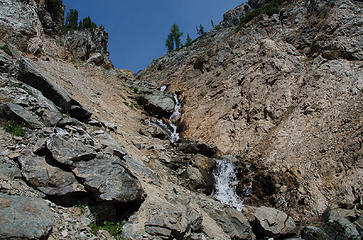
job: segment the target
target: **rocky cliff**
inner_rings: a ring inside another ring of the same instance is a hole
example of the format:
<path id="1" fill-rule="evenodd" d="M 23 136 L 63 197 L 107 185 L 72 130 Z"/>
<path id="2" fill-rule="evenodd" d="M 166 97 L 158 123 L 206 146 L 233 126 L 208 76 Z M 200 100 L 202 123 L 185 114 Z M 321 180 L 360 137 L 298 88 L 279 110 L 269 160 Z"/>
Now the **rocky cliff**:
<path id="1" fill-rule="evenodd" d="M 159 85 L 168 85 L 171 91 L 177 92 L 182 100 L 182 116 L 178 126 L 183 137 L 199 139 L 217 146 L 221 154 L 231 154 L 240 156 L 240 193 L 243 193 L 247 176 L 254 175 L 252 192 L 249 202 L 256 205 L 267 204 L 289 212 L 297 218 L 303 212 L 303 217 L 321 215 L 330 204 L 349 205 L 362 201 L 362 147 L 362 68 L 362 3 L 358 1 L 285 1 L 282 6 L 284 17 L 278 14 L 257 16 L 238 31 L 236 26 L 251 9 L 262 6 L 264 1 L 249 1 L 235 9 L 227 12 L 221 25 L 225 27 L 220 30 L 213 30 L 193 43 L 191 47 L 163 56 L 139 74 L 137 78 L 141 80 L 152 81 Z"/>
<path id="2" fill-rule="evenodd" d="M 251 0 L 226 13 L 223 21 L 213 30 L 193 42 L 192 46 L 162 56 L 135 77 L 127 70 L 114 69 L 108 58 L 107 46 L 108 36 L 103 28 L 63 33 L 60 29 L 64 8 L 61 3 L 55 12 L 51 5 L 62 1 L 27 1 L 5 0 L 0 2 L 0 212 L 0 239 L 290 239 L 360 239 L 363 233 L 362 212 L 362 57 L 362 2 L 349 0 L 319 1 L 276 1 L 282 4 L 278 13 L 256 15 L 252 20 L 240 25 L 252 11 L 260 12 L 271 1 Z M 219 191 L 228 199 L 217 197 Z"/>

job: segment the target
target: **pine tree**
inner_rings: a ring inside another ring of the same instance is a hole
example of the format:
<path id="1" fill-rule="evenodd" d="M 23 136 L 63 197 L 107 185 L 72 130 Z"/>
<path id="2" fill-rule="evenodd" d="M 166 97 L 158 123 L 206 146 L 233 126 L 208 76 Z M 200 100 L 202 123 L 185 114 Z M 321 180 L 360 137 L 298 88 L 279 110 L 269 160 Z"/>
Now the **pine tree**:
<path id="1" fill-rule="evenodd" d="M 181 37 L 183 34 L 183 32 L 180 32 L 179 27 L 177 24 L 173 24 L 171 28 L 171 32 L 168 35 L 168 37 L 166 41 L 166 46 L 168 50 L 168 52 L 170 52 L 174 50 L 174 45 L 176 50 L 180 49 L 182 46 Z"/>
<path id="2" fill-rule="evenodd" d="M 172 52 L 174 49 L 174 44 L 173 37 L 171 33 L 170 32 L 166 41 L 166 46 L 168 50 L 168 52 Z"/>
<path id="3" fill-rule="evenodd" d="M 67 14 L 66 18 L 65 25 L 64 25 L 66 29 L 72 30 L 77 29 L 78 21 L 78 11 L 75 9 L 70 9 Z"/>
<path id="4" fill-rule="evenodd" d="M 189 35 L 188 33 L 187 35 L 186 42 L 185 46 L 187 47 L 191 46 L 192 42 L 192 40 Z"/>
<path id="5" fill-rule="evenodd" d="M 79 22 L 79 29 L 85 29 L 96 28 L 97 26 L 91 19 L 89 16 L 87 17 L 86 17 L 82 20 Z"/>
<path id="6" fill-rule="evenodd" d="M 198 26 L 197 29 L 197 34 L 201 36 L 205 35 L 204 28 L 201 23 L 198 29 Z"/>
<path id="7" fill-rule="evenodd" d="M 179 26 L 177 24 L 173 24 L 171 28 L 171 33 L 173 37 L 175 45 L 175 48 L 178 49 L 180 48 L 181 44 L 181 40 L 180 38 L 183 34 L 184 33 L 179 31 Z"/>

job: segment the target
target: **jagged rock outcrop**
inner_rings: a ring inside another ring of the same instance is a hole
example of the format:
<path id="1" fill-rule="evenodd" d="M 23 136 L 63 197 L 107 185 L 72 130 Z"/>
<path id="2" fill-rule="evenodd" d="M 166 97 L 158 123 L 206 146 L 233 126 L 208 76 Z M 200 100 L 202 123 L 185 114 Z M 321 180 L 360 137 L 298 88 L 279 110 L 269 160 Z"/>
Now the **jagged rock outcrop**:
<path id="1" fill-rule="evenodd" d="M 202 140 L 207 143 L 216 145 L 223 154 L 241 155 L 241 172 L 247 164 L 252 168 L 246 170 L 247 174 L 241 174 L 240 193 L 244 191 L 245 182 L 253 175 L 253 188 L 248 202 L 257 205 L 267 204 L 289 212 L 294 218 L 321 215 L 331 203 L 346 204 L 360 201 L 362 180 L 361 168 L 358 162 L 362 155 L 361 121 L 358 116 L 362 115 L 362 74 L 360 68 L 363 47 L 361 39 L 363 29 L 358 23 L 362 20 L 362 6 L 360 1 L 345 0 L 340 1 L 287 1 L 280 7 L 285 9 L 283 21 L 279 18 L 279 14 L 259 15 L 255 17 L 236 33 L 236 27 L 246 11 L 243 5 L 225 15 L 225 21 L 229 27 L 211 31 L 188 47 L 161 57 L 137 75 L 137 79 L 154 82 L 158 86 L 169 84 L 169 91 L 178 92 L 182 103 L 182 114 L 179 125 L 182 137 Z M 255 7 L 260 7 L 264 1 L 248 1 Z"/>
<path id="2" fill-rule="evenodd" d="M 75 117 L 81 120 L 87 120 L 91 117 L 92 113 L 66 92 L 52 80 L 42 74 L 34 65 L 29 59 L 23 57 L 19 62 L 19 70 L 18 79 L 23 82 L 28 84 L 33 87 L 39 90 L 43 95 L 49 99 L 56 105 L 61 108 L 64 113 L 69 113 L 73 117 Z"/>
<path id="3" fill-rule="evenodd" d="M 363 83 L 361 67 L 362 53 L 361 2 L 349 0 L 319 1 L 284 1 L 281 14 L 259 15 L 243 25 L 238 33 L 236 28 L 247 13 L 269 1 L 252 0 L 226 13 L 223 24 L 193 42 L 191 46 L 168 54 L 155 61 L 135 78 L 129 71 L 101 68 L 93 65 L 109 65 L 106 34 L 102 28 L 68 32 L 65 36 L 58 36 L 63 6 L 51 13 L 48 1 L 17 1 L 5 0 L 0 3 L 0 106 L 0 238 L 51 239 L 113 239 L 109 232 L 102 230 L 95 234 L 93 224 L 103 225 L 105 221 L 126 221 L 122 234 L 127 239 L 247 239 L 301 237 L 307 239 L 317 236 L 322 239 L 338 238 L 357 239 L 362 236 L 362 174 L 360 160 L 362 155 L 361 108 Z M 213 199 L 213 181 L 212 170 L 223 161 L 238 163 L 238 172 L 223 177 L 240 179 L 236 190 L 235 183 L 225 185 L 240 194 L 239 202 L 255 205 L 244 208 L 242 212 Z M 181 118 L 173 121 L 183 138 L 173 144 L 153 116 L 163 117 L 166 125 L 178 99 L 182 102 Z M 9 215 L 15 212 L 17 217 L 15 223 Z M 302 228 L 295 228 L 295 220 Z M 19 52 L 12 43 L 21 48 Z"/>
<path id="4" fill-rule="evenodd" d="M 69 31 L 63 36 L 63 40 L 64 44 L 74 57 L 97 65 L 103 65 L 107 66 L 112 67 L 112 63 L 109 59 L 109 52 L 107 51 L 108 41 L 108 34 L 109 33 L 105 32 L 103 25 L 99 27 L 81 30 L 73 30 Z"/>

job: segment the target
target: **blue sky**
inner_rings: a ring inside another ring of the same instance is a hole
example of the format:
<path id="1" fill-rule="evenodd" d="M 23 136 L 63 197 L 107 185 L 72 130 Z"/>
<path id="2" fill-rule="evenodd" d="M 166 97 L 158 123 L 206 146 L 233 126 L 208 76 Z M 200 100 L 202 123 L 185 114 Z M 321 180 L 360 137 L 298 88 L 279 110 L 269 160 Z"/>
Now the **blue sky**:
<path id="1" fill-rule="evenodd" d="M 212 19 L 215 25 L 223 19 L 223 13 L 241 4 L 244 0 L 142 0 L 62 0 L 66 6 L 66 12 L 71 8 L 79 10 L 79 19 L 89 16 L 98 25 L 103 25 L 109 34 L 109 43 L 108 48 L 112 62 L 117 68 L 128 69 L 135 72 L 144 68 L 154 60 L 168 52 L 165 46 L 165 41 L 170 30 L 172 24 L 177 23 L 184 34 L 182 37 L 184 43 L 188 32 L 193 39 L 197 37 L 196 30 L 196 26 L 203 25 L 206 31 L 210 30 Z"/>

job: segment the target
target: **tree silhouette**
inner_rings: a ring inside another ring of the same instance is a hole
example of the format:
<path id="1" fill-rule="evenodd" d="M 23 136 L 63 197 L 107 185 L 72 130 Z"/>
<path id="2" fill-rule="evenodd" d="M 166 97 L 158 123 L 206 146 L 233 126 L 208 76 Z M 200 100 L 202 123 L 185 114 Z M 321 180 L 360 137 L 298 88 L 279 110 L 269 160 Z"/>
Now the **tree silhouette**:
<path id="1" fill-rule="evenodd" d="M 65 28 L 71 30 L 77 29 L 78 21 L 78 11 L 75 9 L 70 9 L 67 14 L 65 24 Z"/>
<path id="2" fill-rule="evenodd" d="M 185 47 L 186 45 L 187 47 L 191 45 L 192 44 L 192 40 L 189 35 L 188 33 L 187 35 Z"/>
<path id="3" fill-rule="evenodd" d="M 173 24 L 171 28 L 171 30 L 166 41 L 166 47 L 167 47 L 169 52 L 173 51 L 174 49 L 174 45 L 176 50 L 182 47 L 181 38 L 181 37 L 183 34 L 183 32 L 180 32 L 179 27 L 177 24 Z"/>

